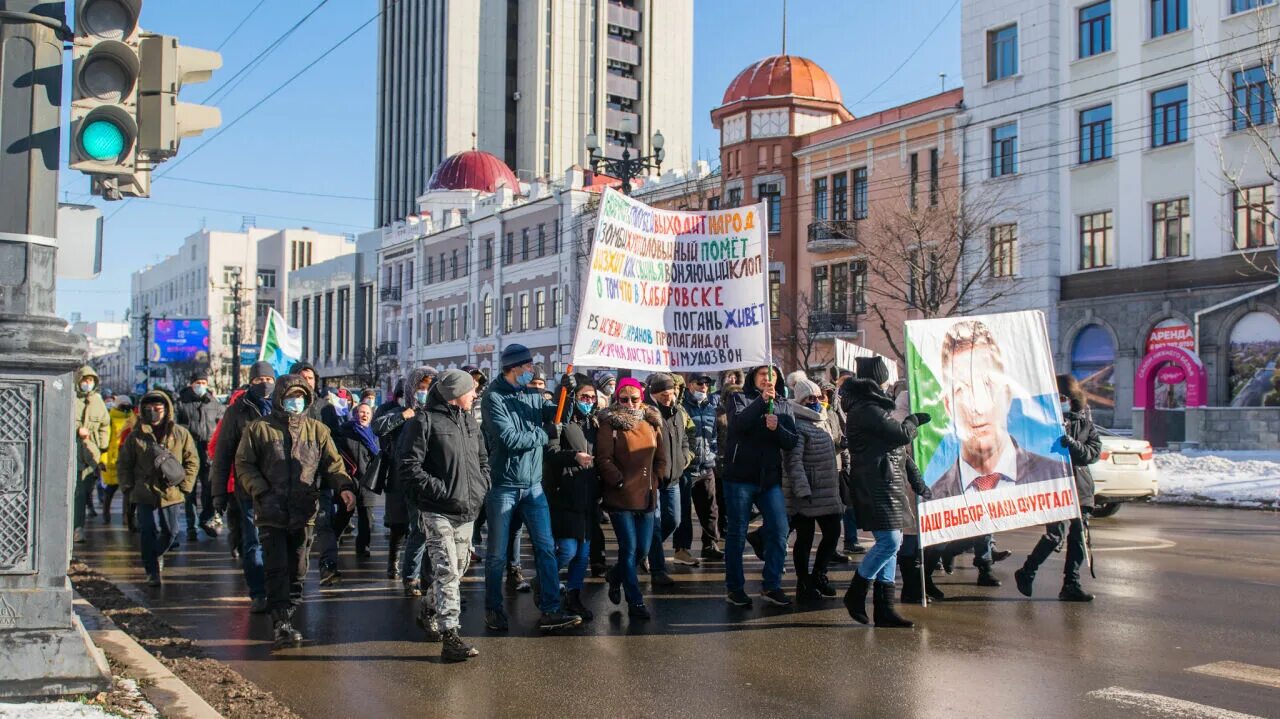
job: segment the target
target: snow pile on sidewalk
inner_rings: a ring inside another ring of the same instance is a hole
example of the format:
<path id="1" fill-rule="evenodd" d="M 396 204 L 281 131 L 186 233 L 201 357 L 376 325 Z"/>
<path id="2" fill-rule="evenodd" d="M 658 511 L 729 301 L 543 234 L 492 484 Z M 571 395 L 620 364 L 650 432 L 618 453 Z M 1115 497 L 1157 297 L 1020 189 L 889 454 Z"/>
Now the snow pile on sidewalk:
<path id="1" fill-rule="evenodd" d="M 45 703 L 0 704 L 0 719 L 118 719 L 118 715 L 109 713 L 100 707 L 76 702 L 61 701 Z"/>
<path id="2" fill-rule="evenodd" d="M 1249 508 L 1280 508 L 1280 451 L 1209 451 L 1160 452 L 1155 455 L 1155 462 L 1159 470 L 1160 493 L 1155 501 L 1168 503 L 1203 504 Z"/>

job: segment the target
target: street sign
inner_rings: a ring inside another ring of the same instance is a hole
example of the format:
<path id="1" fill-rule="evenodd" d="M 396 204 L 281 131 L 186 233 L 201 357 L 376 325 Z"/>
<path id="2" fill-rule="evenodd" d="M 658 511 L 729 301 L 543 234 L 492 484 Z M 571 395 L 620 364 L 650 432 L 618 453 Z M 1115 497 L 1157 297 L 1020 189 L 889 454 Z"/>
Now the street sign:
<path id="1" fill-rule="evenodd" d="M 240 349 L 240 364 L 244 366 L 250 366 L 258 361 L 259 353 L 259 348 L 256 346 L 242 346 Z"/>

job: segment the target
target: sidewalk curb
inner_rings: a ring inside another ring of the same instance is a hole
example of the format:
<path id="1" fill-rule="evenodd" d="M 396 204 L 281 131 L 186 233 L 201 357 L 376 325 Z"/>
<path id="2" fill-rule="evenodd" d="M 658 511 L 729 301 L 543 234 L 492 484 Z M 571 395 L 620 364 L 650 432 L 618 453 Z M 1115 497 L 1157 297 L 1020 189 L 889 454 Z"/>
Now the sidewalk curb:
<path id="1" fill-rule="evenodd" d="M 76 592 L 73 606 L 95 644 L 114 659 L 128 667 L 139 682 L 139 687 L 146 699 L 152 703 L 163 717 L 178 719 L 223 719 L 222 715 L 131 637 Z"/>

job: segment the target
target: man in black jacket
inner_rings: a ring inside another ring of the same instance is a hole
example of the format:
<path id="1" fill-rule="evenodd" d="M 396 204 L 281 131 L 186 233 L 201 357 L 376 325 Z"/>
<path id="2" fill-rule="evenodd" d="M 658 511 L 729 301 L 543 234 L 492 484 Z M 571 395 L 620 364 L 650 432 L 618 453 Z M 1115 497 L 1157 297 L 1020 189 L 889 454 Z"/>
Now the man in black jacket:
<path id="1" fill-rule="evenodd" d="M 666 452 L 667 475 L 659 478 L 659 521 L 654 521 L 653 534 L 648 557 L 651 586 L 673 586 L 675 582 L 666 571 L 665 542 L 681 523 L 681 508 L 680 485 L 682 476 L 692 456 L 686 431 L 687 417 L 677 400 L 677 381 L 673 375 L 663 372 L 650 374 L 647 383 L 647 395 L 651 404 L 658 409 L 662 419 L 663 446 Z"/>
<path id="2" fill-rule="evenodd" d="M 252 613 L 264 613 L 268 610 L 263 557 L 252 498 L 238 484 L 232 493 L 228 486 L 234 469 L 235 455 L 244 431 L 251 422 L 270 415 L 272 410 L 271 401 L 275 380 L 274 369 L 270 363 L 260 360 L 251 367 L 249 385 L 226 412 L 220 424 L 210 474 L 211 490 L 215 511 L 228 511 L 230 525 L 234 525 L 231 534 L 232 541 L 239 540 L 233 548 L 233 555 L 238 549 L 242 564 L 242 569 L 249 592 Z"/>
<path id="3" fill-rule="evenodd" d="M 207 451 L 207 445 L 224 413 L 224 407 L 210 392 L 207 370 L 201 369 L 193 372 L 188 386 L 182 389 L 176 403 L 176 422 L 186 428 L 195 442 L 200 464 L 197 480 L 200 507 L 199 526 L 210 537 L 216 537 L 219 530 L 211 523 L 216 515 L 213 507 L 210 476 L 210 461 Z M 196 491 L 191 491 L 184 499 L 188 542 L 197 539 Z"/>
<path id="4" fill-rule="evenodd" d="M 784 451 L 795 447 L 797 440 L 796 426 L 789 402 L 783 396 L 782 374 L 776 367 L 760 366 L 748 373 L 744 392 L 730 395 L 727 413 L 725 504 L 728 516 L 725 552 L 727 602 L 738 607 L 751 607 L 752 601 L 745 591 L 742 559 L 752 504 L 758 508 L 764 519 L 764 566 L 762 599 L 776 606 L 791 606 L 791 601 L 781 589 L 781 577 L 786 555 L 789 527 L 781 484 Z"/>
<path id="5" fill-rule="evenodd" d="M 480 429 L 471 413 L 476 394 L 474 380 L 463 370 L 452 369 L 441 373 L 434 385 L 425 411 L 411 419 L 400 436 L 398 475 L 413 509 L 418 512 L 433 573 L 431 587 L 421 601 L 419 623 L 428 633 L 429 638 L 440 637 L 443 644 L 441 656 L 446 661 L 462 661 L 478 655 L 478 650 L 462 641 L 458 632 L 461 608 L 459 584 L 469 565 L 473 523 L 484 501 L 489 485 L 488 459 Z"/>

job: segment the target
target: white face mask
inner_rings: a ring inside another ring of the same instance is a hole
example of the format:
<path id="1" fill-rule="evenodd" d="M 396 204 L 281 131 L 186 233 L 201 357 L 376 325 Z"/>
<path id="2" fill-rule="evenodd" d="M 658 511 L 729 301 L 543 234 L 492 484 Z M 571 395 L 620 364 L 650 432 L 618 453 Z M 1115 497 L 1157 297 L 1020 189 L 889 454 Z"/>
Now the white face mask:
<path id="1" fill-rule="evenodd" d="M 1071 402 L 1069 401 L 1060 401 L 1061 410 L 1064 415 L 1072 411 Z"/>
<path id="2" fill-rule="evenodd" d="M 706 400 L 707 396 L 707 392 L 697 391 L 693 391 L 689 393 L 693 399 L 697 402 L 701 402 Z"/>

